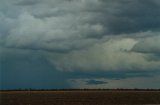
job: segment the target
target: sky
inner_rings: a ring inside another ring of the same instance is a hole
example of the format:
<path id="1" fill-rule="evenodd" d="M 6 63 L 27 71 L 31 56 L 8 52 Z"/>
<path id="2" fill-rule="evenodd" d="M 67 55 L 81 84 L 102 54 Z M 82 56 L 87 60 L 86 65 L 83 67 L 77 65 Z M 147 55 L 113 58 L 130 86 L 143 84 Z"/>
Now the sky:
<path id="1" fill-rule="evenodd" d="M 103 88 L 156 88 L 160 88 L 160 11 L 160 0 L 0 0 L 0 89 L 22 89 L 26 88 L 43 89 L 89 88 Z"/>

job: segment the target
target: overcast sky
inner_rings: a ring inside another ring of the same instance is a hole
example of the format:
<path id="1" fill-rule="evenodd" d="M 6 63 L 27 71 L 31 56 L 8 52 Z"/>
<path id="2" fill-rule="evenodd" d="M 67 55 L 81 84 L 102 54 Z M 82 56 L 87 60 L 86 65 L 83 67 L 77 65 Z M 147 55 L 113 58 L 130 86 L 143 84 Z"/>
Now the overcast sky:
<path id="1" fill-rule="evenodd" d="M 160 88 L 160 8 L 160 0 L 0 0 L 0 83 L 1 89 L 32 88 L 42 89 L 43 88 L 120 88 Z"/>

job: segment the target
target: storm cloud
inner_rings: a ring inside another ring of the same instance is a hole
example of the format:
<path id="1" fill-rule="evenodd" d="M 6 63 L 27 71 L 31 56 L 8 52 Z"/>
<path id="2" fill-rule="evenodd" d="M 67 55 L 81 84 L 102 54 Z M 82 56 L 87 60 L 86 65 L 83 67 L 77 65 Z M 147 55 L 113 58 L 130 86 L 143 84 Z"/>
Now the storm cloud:
<path id="1" fill-rule="evenodd" d="M 129 0 L 113 1 L 109 0 L 103 1 L 105 0 L 61 0 L 57 1 L 53 0 L 46 0 L 45 2 L 41 0 L 17 0 L 13 1 L 9 0 L 2 0 L 1 5 L 6 5 L 1 7 L 1 13 L 0 11 L 1 17 L 0 19 L 1 23 L 1 36 L 3 36 L 3 41 L 1 41 L 1 45 L 5 47 L 13 47 L 17 48 L 26 49 L 45 50 L 57 52 L 69 51 L 73 50 L 82 49 L 87 46 L 91 46 L 101 40 L 106 36 L 111 35 L 118 35 L 132 33 L 142 32 L 149 31 L 158 31 L 160 26 L 159 25 L 160 21 L 159 20 L 160 15 L 159 11 L 160 7 L 159 6 L 159 2 L 155 0 L 145 0 L 140 1 L 136 0 L 133 1 Z M 5 8 L 10 5 L 10 9 Z"/>
<path id="2" fill-rule="evenodd" d="M 73 72 L 78 70 L 82 72 L 112 71 L 144 71 L 142 72 L 151 71 L 158 71 L 160 67 L 160 18 L 160 4 L 159 0 L 88 0 L 19 0 L 1 0 L 0 3 L 0 59 L 2 62 L 2 59 L 8 63 L 11 58 L 18 62 L 19 56 L 26 56 L 29 57 L 21 60 L 37 58 L 41 62 L 48 62 L 44 64 L 44 68 L 48 65 L 52 67 L 56 71 L 61 73 L 66 72 Z M 34 64 L 26 63 L 33 66 L 37 60 L 31 60 Z M 10 62 L 5 65 L 11 66 Z M 5 71 L 5 68 L 0 68 L 1 70 Z M 45 59 L 40 59 L 42 55 Z M 19 64 L 14 64 L 15 68 Z"/>

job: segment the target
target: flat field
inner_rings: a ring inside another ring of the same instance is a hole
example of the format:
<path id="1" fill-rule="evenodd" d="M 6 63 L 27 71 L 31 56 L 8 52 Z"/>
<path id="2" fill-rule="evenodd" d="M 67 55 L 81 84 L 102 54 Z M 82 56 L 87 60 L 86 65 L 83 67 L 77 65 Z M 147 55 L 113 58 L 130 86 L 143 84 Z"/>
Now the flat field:
<path id="1" fill-rule="evenodd" d="M 131 105 L 135 104 L 140 105 L 148 104 L 151 105 L 156 104 L 160 104 L 160 92 L 158 91 L 29 91 L 2 91 L 4 92 L 0 92 L 0 105 L 112 105 L 110 104 L 117 105 L 119 104 L 124 105 Z"/>

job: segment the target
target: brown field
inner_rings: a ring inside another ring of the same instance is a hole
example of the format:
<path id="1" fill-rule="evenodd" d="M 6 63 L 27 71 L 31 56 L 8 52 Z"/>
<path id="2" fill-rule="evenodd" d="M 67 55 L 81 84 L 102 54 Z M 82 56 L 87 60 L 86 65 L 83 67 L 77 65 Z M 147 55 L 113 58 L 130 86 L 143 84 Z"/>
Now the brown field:
<path id="1" fill-rule="evenodd" d="M 158 91 L 115 91 L 30 91 L 32 92 L 26 91 L 8 91 L 6 92 L 0 92 L 0 105 L 105 105 L 109 104 L 107 105 L 115 104 L 113 105 L 122 104 L 126 104 L 130 105 L 135 104 L 139 105 L 150 104 L 160 104 L 160 92 Z"/>

